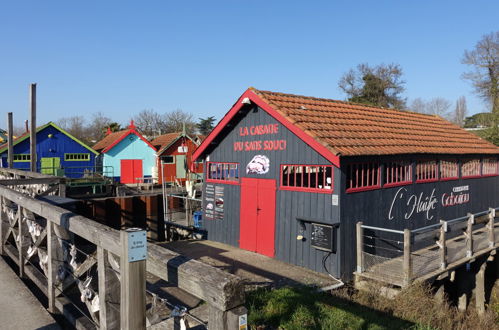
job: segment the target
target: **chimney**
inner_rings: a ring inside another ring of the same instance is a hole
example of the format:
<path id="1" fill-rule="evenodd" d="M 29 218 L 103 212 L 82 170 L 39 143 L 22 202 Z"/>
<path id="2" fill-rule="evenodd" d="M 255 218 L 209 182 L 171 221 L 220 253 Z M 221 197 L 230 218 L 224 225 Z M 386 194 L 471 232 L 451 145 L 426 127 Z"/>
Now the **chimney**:
<path id="1" fill-rule="evenodd" d="M 28 120 L 25 120 L 25 133 L 28 133 L 29 131 L 29 127 Z"/>

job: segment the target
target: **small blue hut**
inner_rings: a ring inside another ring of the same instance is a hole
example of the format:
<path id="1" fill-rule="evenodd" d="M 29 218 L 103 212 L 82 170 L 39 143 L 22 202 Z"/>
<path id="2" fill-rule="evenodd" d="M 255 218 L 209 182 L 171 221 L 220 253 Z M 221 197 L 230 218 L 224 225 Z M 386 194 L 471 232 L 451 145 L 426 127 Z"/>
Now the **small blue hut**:
<path id="1" fill-rule="evenodd" d="M 156 173 L 156 148 L 145 138 L 137 131 L 132 120 L 130 125 L 127 129 L 112 133 L 109 129 L 106 137 L 93 146 L 93 149 L 100 153 L 98 161 L 105 168 L 113 168 L 114 180 L 127 184 L 135 183 L 151 177 Z"/>

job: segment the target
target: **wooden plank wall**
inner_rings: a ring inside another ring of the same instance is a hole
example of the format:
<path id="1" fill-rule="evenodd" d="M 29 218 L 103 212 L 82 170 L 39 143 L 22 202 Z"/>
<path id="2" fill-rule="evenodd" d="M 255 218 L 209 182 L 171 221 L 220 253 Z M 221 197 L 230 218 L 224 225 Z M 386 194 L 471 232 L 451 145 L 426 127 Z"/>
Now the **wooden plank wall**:
<path id="1" fill-rule="evenodd" d="M 77 213 L 118 230 L 120 229 L 134 227 L 143 228 L 148 230 L 148 238 L 155 241 L 165 241 L 165 233 L 162 198 L 160 193 L 155 195 L 130 196 L 126 197 L 114 197 L 99 199 L 82 201 L 77 204 Z"/>

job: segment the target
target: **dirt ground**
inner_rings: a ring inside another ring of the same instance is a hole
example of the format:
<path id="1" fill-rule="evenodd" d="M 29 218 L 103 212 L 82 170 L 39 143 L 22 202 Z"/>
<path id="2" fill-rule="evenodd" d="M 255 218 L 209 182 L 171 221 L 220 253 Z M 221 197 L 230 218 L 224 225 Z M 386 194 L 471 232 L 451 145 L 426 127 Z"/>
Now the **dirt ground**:
<path id="1" fill-rule="evenodd" d="M 339 283 L 327 275 L 319 273 L 300 267 L 292 265 L 258 254 L 216 242 L 204 240 L 184 240 L 179 241 L 157 244 L 190 258 L 195 259 L 238 276 L 245 280 L 246 290 L 250 290 L 260 287 L 280 287 L 288 285 L 298 285 L 303 284 L 324 287 Z M 148 294 L 148 300 L 149 306 L 156 305 L 151 311 L 156 315 L 150 318 L 151 323 L 155 323 L 161 319 L 167 319 L 173 306 L 187 307 L 189 314 L 195 316 L 200 322 L 189 317 L 190 326 L 196 329 L 205 329 L 204 323 L 208 322 L 208 306 L 195 297 L 176 287 L 148 273 L 147 282 L 147 291 L 156 293 L 158 297 L 154 303 L 152 295 Z"/>
<path id="2" fill-rule="evenodd" d="M 184 240 L 179 241 L 164 243 L 160 245 L 190 258 L 195 259 L 241 277 L 246 282 L 246 286 L 249 290 L 261 286 L 278 287 L 301 284 L 323 287 L 339 283 L 325 274 L 315 272 L 308 269 L 282 262 L 259 254 L 216 242 L 205 240 Z"/>

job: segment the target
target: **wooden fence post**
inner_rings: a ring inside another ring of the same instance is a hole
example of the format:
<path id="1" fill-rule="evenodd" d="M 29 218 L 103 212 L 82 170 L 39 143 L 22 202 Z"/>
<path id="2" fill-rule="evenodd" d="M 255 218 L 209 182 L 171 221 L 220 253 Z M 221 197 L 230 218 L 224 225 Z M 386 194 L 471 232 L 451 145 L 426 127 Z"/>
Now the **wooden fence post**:
<path id="1" fill-rule="evenodd" d="M 356 234 L 357 252 L 356 250 L 357 256 L 357 273 L 362 273 L 364 270 L 363 266 L 364 262 L 363 253 L 363 230 L 362 226 L 363 222 L 357 222 L 356 227 Z"/>
<path id="2" fill-rule="evenodd" d="M 472 227 L 474 223 L 474 215 L 470 213 L 468 213 L 468 218 L 466 234 L 466 241 L 467 249 L 466 256 L 470 258 L 473 254 L 473 238 Z"/>
<path id="3" fill-rule="evenodd" d="M 438 244 L 438 245 L 440 249 L 440 253 L 441 269 L 445 269 L 447 266 L 446 254 L 447 254 L 446 244 L 446 240 L 447 222 L 443 220 L 440 220 L 441 227 L 440 228 L 440 238 Z"/>
<path id="4" fill-rule="evenodd" d="M 121 329 L 127 330 L 146 329 L 146 269 L 147 247 L 146 231 L 139 229 L 128 229 L 120 231 L 121 235 L 120 277 L 121 286 L 120 309 Z"/>
<path id="5" fill-rule="evenodd" d="M 24 278 L 24 261 L 23 246 L 24 242 L 23 237 L 23 230 L 22 221 L 23 217 L 22 212 L 23 214 L 23 209 L 22 207 L 18 205 L 17 209 L 18 225 L 18 238 L 17 236 L 18 244 L 19 266 L 19 276 L 20 278 Z"/>
<path id="6" fill-rule="evenodd" d="M 411 232 L 409 229 L 405 229 L 404 232 L 404 250 L 403 263 L 404 281 L 404 285 L 407 286 L 410 284 L 412 276 L 412 267 L 411 246 Z"/>
<path id="7" fill-rule="evenodd" d="M 109 257 L 108 252 L 103 248 L 97 245 L 97 256 L 98 278 L 99 309 L 99 326 L 101 330 L 114 329 L 120 328 L 119 324 L 120 320 L 119 312 L 110 305 L 112 304 L 119 305 L 119 297 L 120 291 L 119 282 L 117 277 L 110 268 L 108 257 Z"/>
<path id="8" fill-rule="evenodd" d="M 6 215 L 4 212 L 4 197 L 0 196 L 0 255 L 4 255 L 4 232 L 3 227 L 4 229 L 4 223 L 6 220 Z"/>
<path id="9" fill-rule="evenodd" d="M 247 310 L 244 306 L 240 306 L 227 311 L 225 311 L 218 309 L 213 305 L 209 305 L 208 314 L 208 325 L 210 329 L 224 330 L 241 329 L 247 329 Z"/>
<path id="10" fill-rule="evenodd" d="M 48 254 L 47 263 L 47 286 L 48 306 L 48 310 L 52 313 L 56 313 L 55 302 L 56 295 L 55 290 L 56 286 L 55 282 L 58 269 L 57 270 L 54 261 L 57 255 L 56 250 L 58 246 L 58 242 L 57 237 L 54 230 L 54 224 L 49 220 L 47 220 L 46 228 L 47 236 L 47 256 Z"/>
<path id="11" fill-rule="evenodd" d="M 495 213 L 496 213 L 494 208 L 489 208 L 489 212 L 488 217 L 489 217 L 488 226 L 489 231 L 488 233 L 489 247 L 494 247 L 495 243 L 494 227 Z"/>

